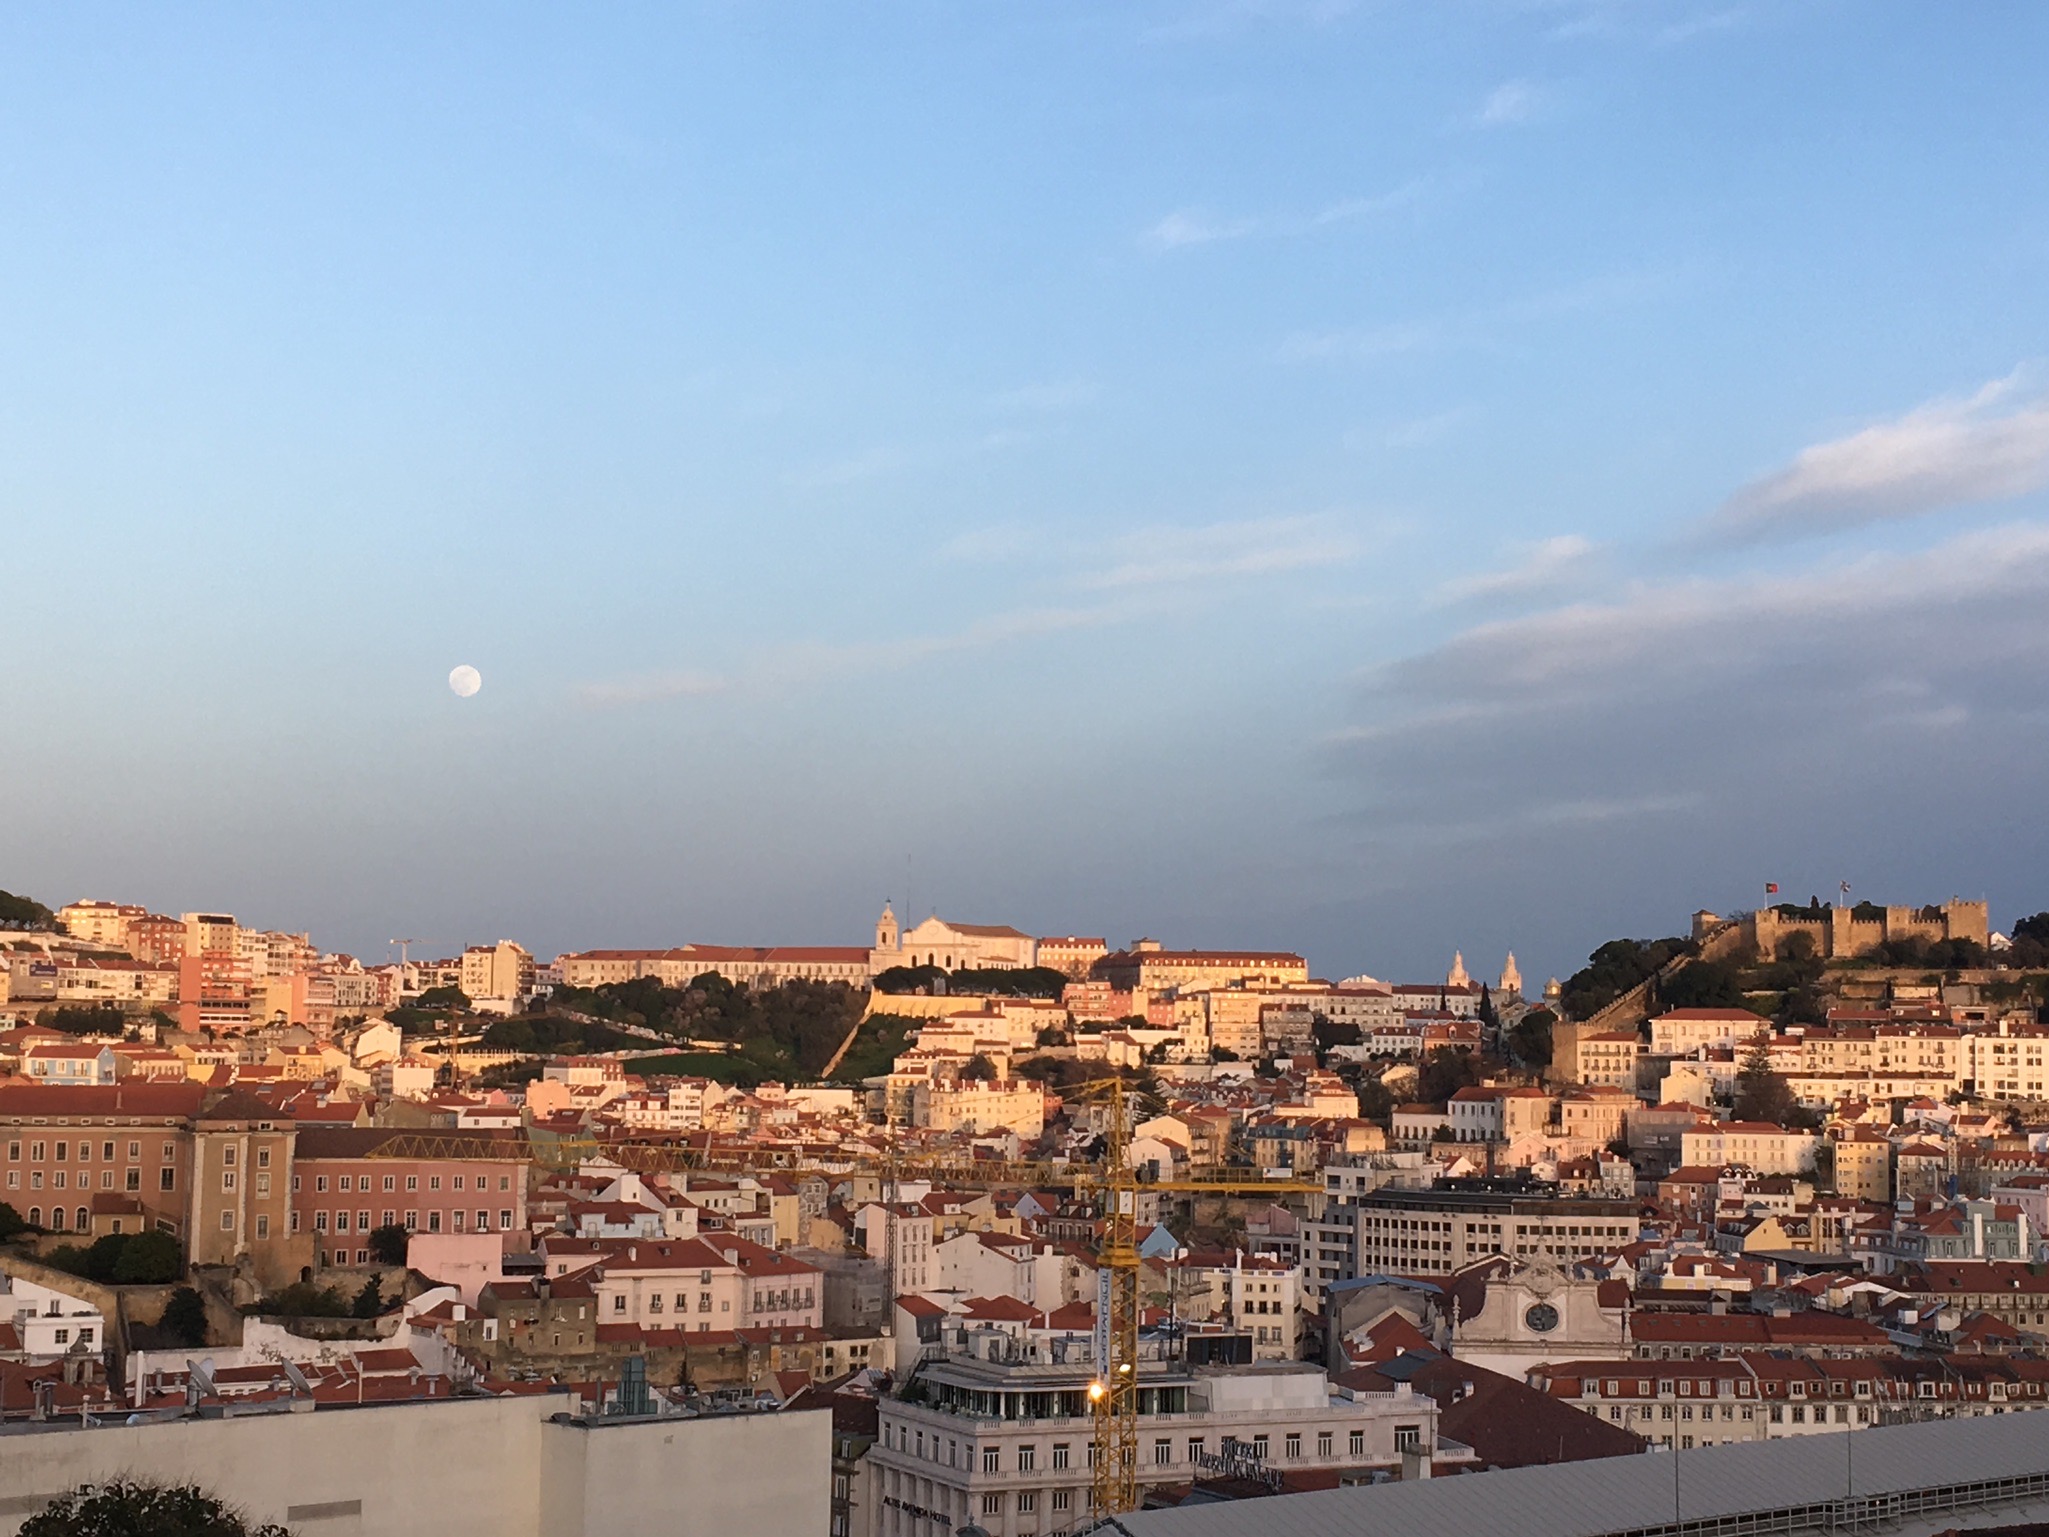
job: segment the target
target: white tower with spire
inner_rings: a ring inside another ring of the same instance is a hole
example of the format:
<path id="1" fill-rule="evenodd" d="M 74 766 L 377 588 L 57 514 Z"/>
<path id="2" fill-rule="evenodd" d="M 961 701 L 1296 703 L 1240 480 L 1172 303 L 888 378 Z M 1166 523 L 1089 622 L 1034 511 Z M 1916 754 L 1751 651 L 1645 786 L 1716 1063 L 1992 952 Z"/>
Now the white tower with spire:
<path id="1" fill-rule="evenodd" d="M 1455 952 L 1454 960 L 1446 982 L 1449 987 L 1461 987 L 1469 985 L 1471 980 L 1463 962 L 1462 952 Z"/>
<path id="2" fill-rule="evenodd" d="M 1522 997 L 1522 979 L 1512 950 L 1508 952 L 1496 991 L 1503 998 L 1510 999 Z"/>

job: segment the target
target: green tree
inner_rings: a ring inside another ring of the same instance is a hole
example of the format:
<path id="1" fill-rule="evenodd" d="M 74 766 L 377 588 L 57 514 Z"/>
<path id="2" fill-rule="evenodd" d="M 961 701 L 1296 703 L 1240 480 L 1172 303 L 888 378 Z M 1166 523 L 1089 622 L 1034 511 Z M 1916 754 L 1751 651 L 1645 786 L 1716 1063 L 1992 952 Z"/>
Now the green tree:
<path id="1" fill-rule="evenodd" d="M 125 1033 L 127 1018 L 121 1009 L 111 1003 L 94 1006 L 64 1006 L 43 1011 L 36 1021 L 39 1026 L 76 1035 L 107 1035 L 119 1037 Z"/>
<path id="2" fill-rule="evenodd" d="M 0 1240 L 5 1240 L 26 1230 L 28 1225 L 15 1208 L 10 1204 L 0 1200 Z"/>
<path id="3" fill-rule="evenodd" d="M 20 1537 L 292 1537 L 288 1529 L 274 1524 L 256 1525 L 194 1484 L 164 1485 L 119 1478 L 103 1484 L 83 1485 L 59 1497 L 19 1528 Z"/>
<path id="4" fill-rule="evenodd" d="M 833 1082 L 856 1083 L 888 1072 L 896 1057 L 908 1047 L 911 1037 L 920 1027 L 919 1021 L 903 1015 L 876 1013 L 862 1020 L 854 1043 L 832 1074 Z"/>
<path id="5" fill-rule="evenodd" d="M 965 1064 L 961 1071 L 961 1078 L 966 1081 L 994 1081 L 997 1075 L 994 1064 L 988 1056 L 978 1053 Z"/>
<path id="6" fill-rule="evenodd" d="M 1361 1118 L 1385 1124 L 1389 1121 L 1396 1101 L 1391 1091 L 1378 1079 L 1364 1076 L 1357 1086 Z"/>
<path id="7" fill-rule="evenodd" d="M 1618 938 L 1602 945 L 1591 954 L 1588 965 L 1578 970 L 1563 984 L 1561 1002 L 1568 1016 L 1583 1021 L 1657 972 L 1664 964 L 1689 949 L 1689 941 L 1675 937 L 1651 941 Z"/>
<path id="8" fill-rule="evenodd" d="M 601 1024 L 543 1015 L 521 1015 L 494 1021 L 484 1030 L 484 1044 L 500 1050 L 546 1053 L 575 1053 L 631 1048 L 644 1043 Z"/>
<path id="9" fill-rule="evenodd" d="M 1060 999 L 1071 979 L 1061 970 L 1047 967 L 1024 968 L 963 968 L 947 975 L 947 989 L 949 993 L 1029 997 L 1048 999 Z"/>
<path id="10" fill-rule="evenodd" d="M 182 1270 L 182 1257 L 177 1239 L 168 1233 L 151 1230 L 130 1235 L 114 1258 L 112 1280 L 117 1284 L 164 1284 L 178 1279 Z"/>
<path id="11" fill-rule="evenodd" d="M 1751 1038 L 1737 1076 L 1733 1116 L 1738 1120 L 1787 1125 L 1797 1106 L 1791 1090 L 1785 1079 L 1773 1069 L 1770 1057 L 1770 1036 L 1768 1030 L 1761 1026 Z"/>
<path id="12" fill-rule="evenodd" d="M 1835 1193 L 1835 1144 L 1825 1139 L 1815 1149 L 1814 1183 L 1817 1190 Z"/>
<path id="13" fill-rule="evenodd" d="M 1344 1022 L 1333 1023 L 1322 1015 L 1315 1015 L 1312 1021 L 1312 1038 L 1319 1057 L 1326 1055 L 1333 1047 L 1358 1045 L 1363 1038 L 1360 1027 L 1354 1023 Z"/>
<path id="14" fill-rule="evenodd" d="M 1550 1009 L 1534 1008 L 1525 1013 L 1507 1033 L 1507 1041 L 1517 1060 L 1526 1066 L 1543 1068 L 1551 1063 L 1554 1055 L 1553 1030 L 1557 1019 Z"/>
<path id="15" fill-rule="evenodd" d="M 1500 1017 L 1492 999 L 1490 986 L 1483 982 L 1478 1007 L 1478 1018 L 1484 1029 L 1491 1034 L 1500 1028 Z"/>
<path id="16" fill-rule="evenodd" d="M 108 1234 L 93 1241 L 90 1245 L 62 1244 L 42 1256 L 45 1263 L 102 1284 L 115 1283 L 119 1263 L 132 1235 Z"/>
<path id="17" fill-rule="evenodd" d="M 54 915 L 50 909 L 33 899 L 0 890 L 0 929 L 27 930 L 50 930 L 57 927 Z"/>
<path id="18" fill-rule="evenodd" d="M 1447 1100 L 1461 1088 L 1477 1085 L 1483 1076 L 1483 1066 L 1478 1056 L 1469 1049 L 1460 1047 L 1440 1047 L 1429 1053 L 1419 1072 L 1418 1097 L 1424 1103 L 1439 1103 Z"/>
<path id="19" fill-rule="evenodd" d="M 1695 960 L 1677 970 L 1659 985 L 1657 1003 L 1661 1009 L 1698 1008 L 1742 1008 L 1747 1007 L 1737 968 L 1724 961 Z"/>
<path id="20" fill-rule="evenodd" d="M 1972 940 L 1958 939 L 1931 941 L 1914 936 L 1884 942 L 1862 959 L 1866 964 L 1897 969 L 1927 968 L 1933 970 L 1950 971 L 1986 966 L 1990 958 L 1984 947 Z"/>
<path id="21" fill-rule="evenodd" d="M 293 1282 L 277 1292 L 243 1308 L 244 1313 L 283 1317 L 314 1317 L 339 1318 L 351 1316 L 351 1307 L 336 1287 L 316 1287 L 311 1282 Z"/>
<path id="22" fill-rule="evenodd" d="M 368 1248 L 371 1258 L 377 1263 L 390 1266 L 404 1266 L 408 1261 L 410 1233 L 402 1224 L 391 1224 L 374 1229 L 369 1236 Z"/>
<path id="23" fill-rule="evenodd" d="M 188 1347 L 199 1347 L 208 1342 L 209 1326 L 204 1300 L 196 1290 L 189 1286 L 180 1286 L 171 1293 L 159 1322 L 160 1328 Z"/>
<path id="24" fill-rule="evenodd" d="M 946 981 L 947 974 L 944 969 L 936 966 L 889 967 L 874 977 L 872 983 L 874 990 L 886 994 L 898 995 L 935 993 Z"/>
<path id="25" fill-rule="evenodd" d="M 2005 956 L 2006 964 L 2016 969 L 2029 969 L 2049 967 L 2049 912 L 2042 912 L 2017 920 L 2013 926 L 2010 947 Z"/>
<path id="26" fill-rule="evenodd" d="M 377 1277 L 373 1275 L 367 1279 L 352 1304 L 351 1314 L 358 1319 L 372 1319 L 378 1317 L 385 1309 L 385 1303 Z"/>
<path id="27" fill-rule="evenodd" d="M 444 984 L 424 990 L 416 1000 L 416 1006 L 422 1009 L 467 1010 L 471 1007 L 471 1000 L 460 987 L 452 984 Z"/>

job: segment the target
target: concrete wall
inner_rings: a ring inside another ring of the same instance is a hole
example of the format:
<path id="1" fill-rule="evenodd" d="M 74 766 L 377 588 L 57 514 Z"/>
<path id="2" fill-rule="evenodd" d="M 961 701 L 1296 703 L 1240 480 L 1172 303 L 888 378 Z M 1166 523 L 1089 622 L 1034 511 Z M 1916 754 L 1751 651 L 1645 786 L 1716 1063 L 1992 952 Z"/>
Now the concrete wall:
<path id="1" fill-rule="evenodd" d="M 822 1537 L 829 1527 L 831 1415 L 823 1410 L 788 1413 L 582 1426 L 550 1424 L 542 1426 L 543 1493 L 538 1537 L 612 1537 L 621 1533 L 661 1533 L 684 1537 L 728 1537 L 735 1533 L 787 1533 L 797 1537 Z"/>
<path id="2" fill-rule="evenodd" d="M 747 1530 L 815 1536 L 826 1530 L 830 1490 L 830 1414 L 819 1412 L 667 1420 L 586 1428 L 549 1422 L 572 1401 L 555 1394 L 511 1399 L 479 1399 L 75 1430 L 0 1433 L 0 1537 L 10 1537 L 48 1498 L 78 1485 L 124 1474 L 167 1481 L 193 1479 L 258 1520 L 283 1522 L 301 1537 L 587 1537 L 627 1531 L 706 1535 Z"/>

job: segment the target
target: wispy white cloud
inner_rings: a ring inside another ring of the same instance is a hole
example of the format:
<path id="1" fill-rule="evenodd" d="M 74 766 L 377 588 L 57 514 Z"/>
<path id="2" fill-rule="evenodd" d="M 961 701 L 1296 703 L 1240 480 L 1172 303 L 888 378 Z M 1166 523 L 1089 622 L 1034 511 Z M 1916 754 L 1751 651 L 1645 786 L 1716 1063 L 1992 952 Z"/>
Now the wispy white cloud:
<path id="1" fill-rule="evenodd" d="M 1351 196 L 1338 199 L 1326 205 L 1299 225 L 1290 225 L 1283 221 L 1276 232 L 1283 233 L 1297 233 L 1389 212 L 1415 202 L 1424 195 L 1429 186 L 1428 179 L 1418 178 L 1385 193 L 1368 197 Z"/>
<path id="2" fill-rule="evenodd" d="M 945 655 L 1002 648 L 1057 634 L 1133 623 L 1199 608 L 1235 596 L 1245 581 L 1343 564 L 1359 553 L 1360 540 L 1337 519 L 1326 516 L 1295 516 L 1191 526 L 1159 526 L 1088 544 L 1054 538 L 1012 524 L 962 531 L 941 548 L 942 559 L 1000 565 L 1035 555 L 1052 568 L 1050 580 L 1070 593 L 1101 596 L 1000 610 L 955 630 L 838 642 L 801 642 L 761 649 L 727 674 L 683 668 L 584 683 L 574 691 L 577 702 L 598 709 L 720 694 L 803 687 L 847 676 L 894 671 Z"/>
<path id="3" fill-rule="evenodd" d="M 1184 209 L 1168 214 L 1146 232 L 1145 241 L 1161 251 L 1242 238 L 1256 232 L 1257 222 L 1249 219 L 1223 220 L 1197 209 Z"/>
<path id="4" fill-rule="evenodd" d="M 1308 362 L 1339 359 L 1365 361 L 1403 353 L 1434 349 L 1447 344 L 1448 328 L 1434 321 L 1414 321 L 1364 328 L 1292 333 L 1281 342 L 1280 355 L 1285 362 Z"/>
<path id="5" fill-rule="evenodd" d="M 1697 38 L 1738 30 L 1747 25 L 1750 19 L 1748 12 L 1740 7 L 1692 13 L 1666 25 L 1657 32 L 1655 40 L 1660 46 L 1670 46 L 1692 41 Z"/>
<path id="6" fill-rule="evenodd" d="M 588 707 L 606 709 L 722 694 L 802 688 L 847 677 L 895 671 L 949 654 L 995 649 L 1045 636 L 1124 623 L 1143 614 L 1136 604 L 1110 602 L 1083 606 L 1022 608 L 988 615 L 956 630 L 847 642 L 802 642 L 766 648 L 752 655 L 729 677 L 688 670 L 640 674 L 585 683 L 575 690 L 575 700 Z"/>
<path id="7" fill-rule="evenodd" d="M 961 531 L 940 548 L 941 559 L 968 564 L 1007 564 L 1034 558 L 1055 582 L 1072 590 L 1098 592 L 1196 585 L 1222 578 L 1274 575 L 1342 564 L 1360 553 L 1363 541 L 1346 520 L 1330 515 L 1292 515 L 1195 525 L 1156 525 L 1093 541 L 1007 523 Z"/>
<path id="8" fill-rule="evenodd" d="M 1029 530 L 1016 524 L 994 524 L 955 534 L 940 547 L 939 554 L 944 560 L 968 563 L 989 563 L 1013 560 L 1033 550 L 1040 543 Z"/>
<path id="9" fill-rule="evenodd" d="M 1475 126 L 1494 127 L 1525 123 L 1535 118 L 1547 103 L 1545 93 L 1533 83 L 1525 79 L 1510 79 L 1491 92 L 1474 117 Z"/>
<path id="10" fill-rule="evenodd" d="M 1083 379 L 1067 379 L 1027 385 L 991 396 L 990 407 L 1001 412 L 1055 413 L 1075 409 L 1092 404 L 1101 397 L 1101 386 L 1094 381 Z"/>
<path id="11" fill-rule="evenodd" d="M 1803 449 L 1790 465 L 1741 489 L 1709 519 L 1703 531 L 1710 541 L 1748 543 L 1807 537 L 1883 521 L 1911 518 L 1946 507 L 2011 499 L 2049 485 L 2049 396 L 2020 394 L 2018 374 L 1989 383 L 1965 399 L 1936 400 L 1852 434 Z"/>
<path id="12" fill-rule="evenodd" d="M 850 675 L 893 671 L 950 654 L 994 649 L 1023 641 L 1128 622 L 1139 615 L 1136 608 L 1112 603 L 1091 606 L 1022 608 L 993 614 L 953 631 L 840 643 L 808 643 L 779 648 L 761 658 L 757 671 L 764 680 L 793 687 Z"/>
<path id="13" fill-rule="evenodd" d="M 1355 0 L 1220 0 L 1189 6 L 1182 14 L 1145 30 L 1144 37 L 1156 41 L 1201 41 L 1234 35 L 1247 28 L 1264 25 L 1293 25 L 1321 29 L 1340 21 L 1356 8 Z"/>
<path id="14" fill-rule="evenodd" d="M 985 433 L 974 442 L 977 452 L 997 452 L 1022 447 L 1037 440 L 1040 434 L 1019 428 L 998 428 Z"/>
<path id="15" fill-rule="evenodd" d="M 1564 5 L 1537 4 L 1528 8 L 1538 10 L 1560 10 L 1572 13 L 1546 33 L 1553 42 L 1595 39 L 1666 47 L 1741 28 L 1753 19 L 1744 7 L 1699 8 L 1685 5 L 1645 4 L 1637 0 L 1570 0 Z"/>
<path id="16" fill-rule="evenodd" d="M 1427 179 L 1417 179 L 1379 195 L 1340 197 L 1307 214 L 1272 214 L 1224 218 L 1204 209 L 1186 208 L 1170 213 L 1146 231 L 1142 240 L 1155 249 L 1162 251 L 1248 238 L 1274 239 L 1304 236 L 1348 222 L 1387 213 L 1419 200 L 1428 187 Z"/>
<path id="17" fill-rule="evenodd" d="M 1466 312 L 1368 326 L 1294 332 L 1282 340 L 1279 351 L 1283 361 L 1308 362 L 1335 360 L 1368 361 L 1405 352 L 1495 348 L 1505 345 L 1516 329 L 1571 315 L 1603 312 L 1654 301 L 1680 290 L 1698 276 L 1700 268 L 1690 265 L 1661 268 L 1623 269 L 1600 274 Z"/>
<path id="18" fill-rule="evenodd" d="M 1599 546 L 1577 533 L 1551 537 L 1527 546 L 1514 566 L 1455 578 L 1442 585 L 1439 599 L 1452 602 L 1499 601 L 1553 591 L 1583 573 Z"/>
<path id="19" fill-rule="evenodd" d="M 1277 517 L 1196 527 L 1159 527 L 1123 536 L 1109 543 L 1102 562 L 1079 577 L 1081 587 L 1093 589 L 1151 587 L 1284 573 L 1342 564 L 1356 557 L 1361 547 L 1357 537 L 1324 517 Z"/>
<path id="20" fill-rule="evenodd" d="M 1344 441 L 1349 448 L 1381 448 L 1403 450 L 1424 447 L 1441 441 L 1451 435 L 1468 414 L 1462 407 L 1436 413 L 1361 426 L 1347 431 Z"/>
<path id="21" fill-rule="evenodd" d="M 800 489 L 827 489 L 861 483 L 899 473 L 912 463 L 912 456 L 897 448 L 878 447 L 848 458 L 806 470 L 793 472 L 786 477 L 789 484 Z"/>
<path id="22" fill-rule="evenodd" d="M 670 671 L 635 675 L 586 683 L 577 687 L 576 698 L 583 704 L 599 708 L 616 707 L 684 698 L 703 697 L 725 692 L 732 687 L 731 681 L 713 674 L 694 671 Z"/>
<path id="23" fill-rule="evenodd" d="M 2012 835 L 2012 805 L 2039 782 L 2039 743 L 2049 699 L 2036 683 L 2049 669 L 2049 525 L 2025 523 L 1958 536 L 1919 551 L 1824 563 L 1784 574 L 1640 583 L 1608 601 L 1578 602 L 1474 626 L 1418 654 L 1376 667 L 1364 676 L 1353 722 L 1329 740 L 1332 770 L 1362 797 L 1350 824 L 1369 842 L 1430 858 L 1434 842 L 1503 840 L 1487 857 L 1508 860 L 1507 845 L 1567 851 L 1576 879 L 1611 885 L 1628 870 L 1684 902 L 1710 868 L 1795 860 L 1798 850 L 1829 864 L 1897 804 L 1941 805 L 1939 820 L 1907 848 L 1947 871 L 1960 850 Z M 1684 827 L 1704 819 L 1717 830 L 1712 846 Z M 1944 798 L 1963 776 L 1973 793 Z M 1677 858 L 1687 873 L 1674 884 L 1668 866 Z"/>

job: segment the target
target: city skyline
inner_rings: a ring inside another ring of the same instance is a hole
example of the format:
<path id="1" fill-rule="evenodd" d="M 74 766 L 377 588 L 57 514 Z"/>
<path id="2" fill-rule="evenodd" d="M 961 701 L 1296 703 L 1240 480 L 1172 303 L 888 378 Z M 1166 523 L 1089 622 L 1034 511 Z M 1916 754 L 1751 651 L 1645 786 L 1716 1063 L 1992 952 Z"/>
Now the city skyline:
<path id="1" fill-rule="evenodd" d="M 1320 975 L 1436 976 L 1455 947 L 1484 975 L 1513 947 L 1533 985 L 1617 934 L 1684 933 L 1688 911 L 1786 899 L 1989 900 L 1996 925 L 2041 908 L 2038 751 L 2049 650 L 2048 166 L 2031 149 L 2049 23 L 2034 13 L 1558 3 L 1463 8 L 1158 5 L 1112 15 L 620 11 L 604 18 L 380 11 L 177 23 L 136 12 L 117 51 L 90 16 L 17 17 L 0 71 L 0 140 L 18 216 L 0 249 L 12 320 L 0 405 L 10 504 L 5 885 L 56 905 L 82 896 L 235 912 L 376 959 L 393 933 L 564 950 L 603 944 L 860 942 L 880 905 L 1031 929 L 1302 950 Z"/>

